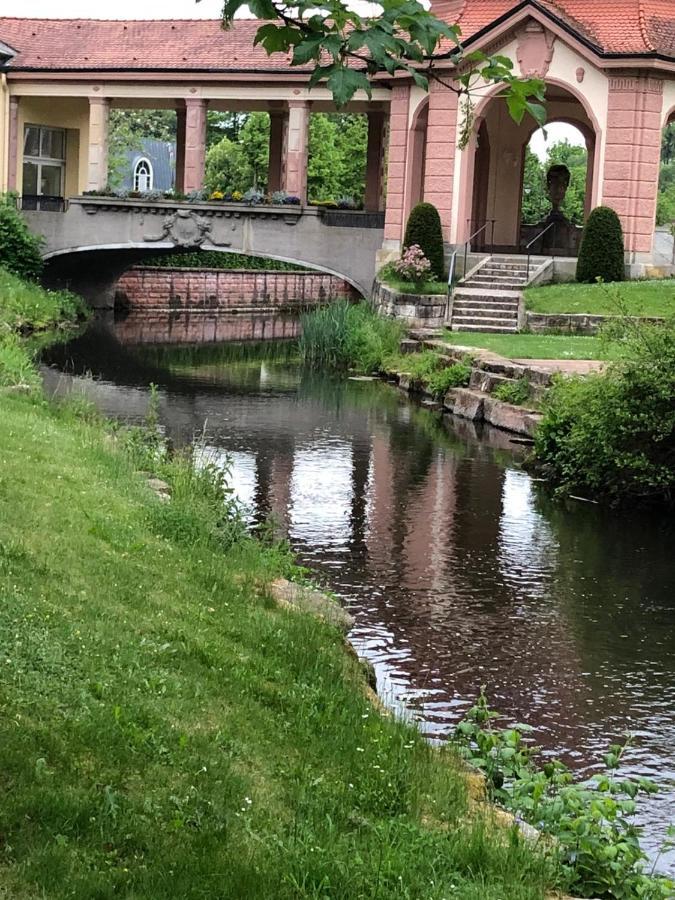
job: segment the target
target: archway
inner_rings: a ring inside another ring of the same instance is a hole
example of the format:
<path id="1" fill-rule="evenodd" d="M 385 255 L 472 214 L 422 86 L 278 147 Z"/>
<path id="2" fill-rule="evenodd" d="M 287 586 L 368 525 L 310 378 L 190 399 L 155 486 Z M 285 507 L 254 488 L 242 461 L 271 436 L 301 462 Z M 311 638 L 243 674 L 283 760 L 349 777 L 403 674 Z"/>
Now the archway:
<path id="1" fill-rule="evenodd" d="M 592 161 L 594 136 L 591 132 L 584 133 L 579 127 L 567 121 L 556 121 L 534 132 L 525 148 L 523 162 L 523 186 L 521 205 L 520 248 L 525 250 L 532 241 L 532 249 L 539 253 L 544 246 L 549 249 L 553 248 L 563 255 L 577 255 L 584 222 L 590 210 L 589 157 Z M 564 166 L 569 175 L 564 199 L 559 208 L 566 221 L 560 229 L 556 228 L 540 237 L 550 223 L 549 218 L 552 206 L 549 198 L 548 174 L 553 168 Z"/>
<path id="2" fill-rule="evenodd" d="M 494 93 L 477 108 L 473 138 L 465 155 L 463 176 L 464 194 L 459 214 L 457 242 L 462 243 L 478 232 L 472 243 L 477 249 L 492 249 L 496 252 L 520 253 L 528 242 L 521 239 L 522 206 L 526 150 L 537 127 L 530 117 L 518 124 L 510 117 L 503 93 Z M 588 158 L 584 207 L 584 217 L 597 202 L 599 187 L 597 175 L 600 134 L 597 121 L 583 99 L 571 87 L 550 80 L 547 84 L 547 102 L 548 122 L 574 126 L 582 135 Z"/>

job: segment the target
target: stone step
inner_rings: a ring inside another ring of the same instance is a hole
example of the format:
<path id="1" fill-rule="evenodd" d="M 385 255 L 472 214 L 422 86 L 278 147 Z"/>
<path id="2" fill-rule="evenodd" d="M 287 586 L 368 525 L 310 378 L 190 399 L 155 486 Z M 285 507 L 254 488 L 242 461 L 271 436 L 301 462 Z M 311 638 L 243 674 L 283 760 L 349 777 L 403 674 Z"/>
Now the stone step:
<path id="1" fill-rule="evenodd" d="M 458 323 L 453 320 L 451 327 L 452 332 L 471 332 L 494 333 L 517 333 L 517 326 L 509 327 L 505 325 L 493 325 L 470 323 Z"/>
<path id="2" fill-rule="evenodd" d="M 481 299 L 477 299 L 472 297 L 455 296 L 453 303 L 453 307 L 491 308 L 518 312 L 519 305 L 517 301 L 485 298 Z"/>
<path id="3" fill-rule="evenodd" d="M 472 369 L 470 380 L 468 385 L 470 389 L 480 391 L 486 393 L 491 394 L 497 386 L 504 384 L 515 384 L 516 380 L 503 375 L 492 373 L 478 369 Z"/>
<path id="4" fill-rule="evenodd" d="M 475 279 L 485 281 L 494 281 L 498 282 L 503 281 L 512 281 L 525 284 L 526 282 L 526 277 L 525 273 L 513 272 L 486 272 L 480 269 L 479 271 L 470 276 L 467 280 L 471 280 Z"/>
<path id="5" fill-rule="evenodd" d="M 526 284 L 509 280 L 499 281 L 490 280 L 471 279 L 462 283 L 462 287 L 474 288 L 476 289 L 481 288 L 485 290 L 516 290 L 524 288 Z"/>
<path id="6" fill-rule="evenodd" d="M 457 318 L 487 318 L 502 319 L 509 322 L 517 321 L 518 317 L 517 313 L 517 309 L 511 310 L 486 306 L 480 306 L 482 307 L 468 306 L 453 307 L 453 320 Z"/>
<path id="7" fill-rule="evenodd" d="M 460 297 L 469 299 L 480 300 L 509 300 L 518 303 L 520 299 L 520 293 L 509 289 L 497 289 L 486 291 L 484 287 L 476 288 L 468 287 L 461 285 L 455 289 L 453 296 L 456 298 Z"/>
<path id="8" fill-rule="evenodd" d="M 473 324 L 489 326 L 500 326 L 517 329 L 517 319 L 508 317 L 486 316 L 482 316 L 478 317 L 461 315 L 453 315 L 452 320 L 452 325 L 466 325 Z"/>
<path id="9" fill-rule="evenodd" d="M 486 272 L 505 273 L 522 273 L 523 275 L 527 274 L 527 265 L 502 265 L 491 263 L 487 263 L 477 270 L 480 273 Z"/>

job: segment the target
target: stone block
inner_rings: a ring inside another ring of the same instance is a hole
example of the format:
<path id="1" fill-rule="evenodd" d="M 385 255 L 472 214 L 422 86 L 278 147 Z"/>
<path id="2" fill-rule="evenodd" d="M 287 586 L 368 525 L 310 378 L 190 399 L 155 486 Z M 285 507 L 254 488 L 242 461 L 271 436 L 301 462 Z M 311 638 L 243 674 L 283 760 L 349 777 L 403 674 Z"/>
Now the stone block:
<path id="1" fill-rule="evenodd" d="M 461 388 L 458 388 L 449 390 L 444 399 L 444 406 L 456 415 L 471 421 L 482 421 L 484 417 L 484 403 L 486 399 L 486 395 L 469 389 Z"/>
<path id="2" fill-rule="evenodd" d="M 490 424 L 501 429 L 529 437 L 533 437 L 542 415 L 533 410 L 503 402 L 491 397 L 486 397 L 483 406 L 483 412 L 484 420 Z"/>

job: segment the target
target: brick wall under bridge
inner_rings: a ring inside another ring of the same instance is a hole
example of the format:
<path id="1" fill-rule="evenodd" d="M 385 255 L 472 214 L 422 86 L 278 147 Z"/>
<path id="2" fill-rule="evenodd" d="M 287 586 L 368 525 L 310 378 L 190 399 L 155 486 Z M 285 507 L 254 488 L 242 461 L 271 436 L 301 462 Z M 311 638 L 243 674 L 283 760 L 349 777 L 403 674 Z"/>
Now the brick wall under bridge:
<path id="1" fill-rule="evenodd" d="M 357 290 L 345 280 L 332 274 L 314 271 L 282 271 L 198 269 L 139 266 L 126 271 L 117 283 L 115 293 L 115 306 L 137 310 L 153 310 L 160 309 L 187 310 L 258 311 L 302 309 L 327 303 L 340 298 L 355 300 L 360 296 Z"/>

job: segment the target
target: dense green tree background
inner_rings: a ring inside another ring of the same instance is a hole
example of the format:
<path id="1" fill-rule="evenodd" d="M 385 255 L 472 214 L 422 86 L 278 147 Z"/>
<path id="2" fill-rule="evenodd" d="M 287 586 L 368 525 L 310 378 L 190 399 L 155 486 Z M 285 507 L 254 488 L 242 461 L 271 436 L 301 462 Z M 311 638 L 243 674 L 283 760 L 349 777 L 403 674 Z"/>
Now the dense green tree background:
<path id="1" fill-rule="evenodd" d="M 545 218 L 551 208 L 546 191 L 546 173 L 553 164 L 564 164 L 569 168 L 571 176 L 570 184 L 561 208 L 563 212 L 571 222 L 581 225 L 584 220 L 584 204 L 586 187 L 587 153 L 585 148 L 570 144 L 566 139 L 552 144 L 548 151 L 546 161 L 542 163 L 528 146 L 526 150 L 523 191 L 522 222 L 529 224 L 535 224 Z"/>
<path id="2" fill-rule="evenodd" d="M 364 197 L 367 135 L 366 115 L 317 113 L 310 117 L 308 184 L 310 200 L 336 200 L 348 197 L 360 203 Z M 269 133 L 269 115 L 264 112 L 214 112 L 209 113 L 207 125 L 207 148 L 205 186 L 209 191 L 245 191 L 252 187 L 267 191 Z M 118 187 L 123 178 L 127 151 L 139 149 L 144 138 L 176 141 L 176 116 L 172 110 L 112 110 L 110 123 L 109 184 Z"/>

